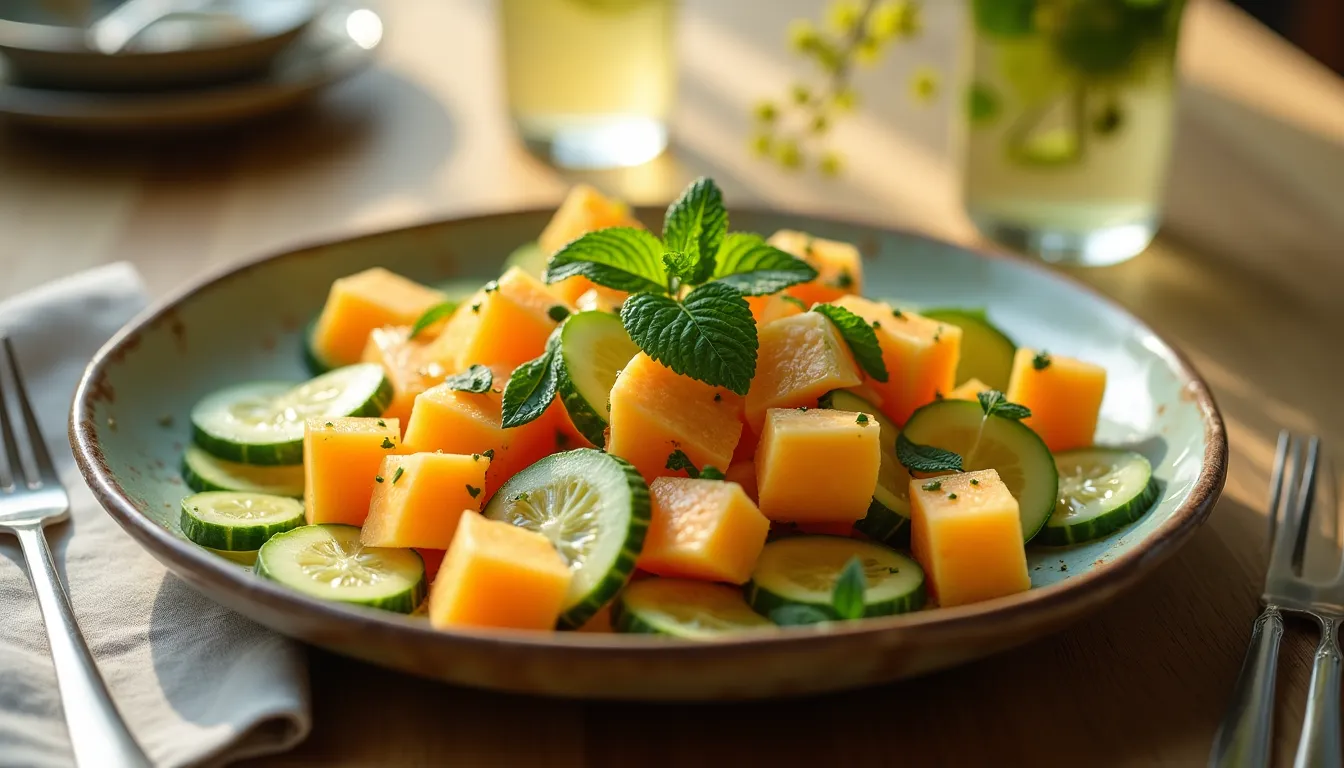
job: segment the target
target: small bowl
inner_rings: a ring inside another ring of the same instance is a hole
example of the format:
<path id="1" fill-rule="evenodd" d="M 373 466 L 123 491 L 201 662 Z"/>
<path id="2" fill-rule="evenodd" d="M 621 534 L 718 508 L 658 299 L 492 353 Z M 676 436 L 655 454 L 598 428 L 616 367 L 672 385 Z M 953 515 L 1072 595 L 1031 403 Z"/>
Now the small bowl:
<path id="1" fill-rule="evenodd" d="M 7 60 L 13 81 L 36 88 L 102 90 L 144 90 L 218 83 L 256 76 L 265 71 L 274 59 L 304 32 L 318 11 L 316 0 L 217 0 L 201 11 L 169 15 L 146 28 L 121 52 L 109 55 L 91 46 L 86 35 L 88 25 L 121 4 L 118 0 L 91 0 L 83 4 L 83 12 L 57 13 L 58 3 L 35 0 L 0 0 L 0 52 Z"/>

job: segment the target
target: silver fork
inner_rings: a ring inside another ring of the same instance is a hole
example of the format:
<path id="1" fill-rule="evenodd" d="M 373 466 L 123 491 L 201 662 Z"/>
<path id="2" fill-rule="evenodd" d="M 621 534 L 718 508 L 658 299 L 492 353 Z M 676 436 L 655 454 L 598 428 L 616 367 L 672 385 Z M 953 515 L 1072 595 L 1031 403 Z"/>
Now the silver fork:
<path id="1" fill-rule="evenodd" d="M 1310 582 L 1301 575 L 1319 465 L 1319 438 L 1296 438 L 1285 430 L 1279 437 L 1269 505 L 1269 537 L 1272 549 L 1262 600 L 1266 607 L 1254 624 L 1251 645 L 1241 671 L 1232 701 L 1215 739 L 1209 766 L 1268 766 L 1270 761 L 1275 681 L 1280 639 L 1284 630 L 1282 612 L 1295 613 L 1313 617 L 1322 630 L 1315 655 L 1307 710 L 1294 764 L 1298 768 L 1337 767 L 1341 765 L 1340 714 L 1341 657 L 1336 638 L 1340 621 L 1344 619 L 1344 564 L 1331 583 Z"/>
<path id="2" fill-rule="evenodd" d="M 151 764 L 126 727 L 111 698 L 88 647 L 80 634 L 68 597 L 61 584 L 44 533 L 44 526 L 68 519 L 69 498 L 59 480 L 26 393 L 10 339 L 0 335 L 0 454 L 0 528 L 18 536 L 48 635 L 59 692 L 77 766 L 148 768 Z M 20 453 L 19 420 L 26 428 L 29 461 L 25 462 Z M 15 400 L 21 419 L 10 418 L 10 399 Z M 6 387 L 5 368 L 9 370 L 12 386 Z"/>

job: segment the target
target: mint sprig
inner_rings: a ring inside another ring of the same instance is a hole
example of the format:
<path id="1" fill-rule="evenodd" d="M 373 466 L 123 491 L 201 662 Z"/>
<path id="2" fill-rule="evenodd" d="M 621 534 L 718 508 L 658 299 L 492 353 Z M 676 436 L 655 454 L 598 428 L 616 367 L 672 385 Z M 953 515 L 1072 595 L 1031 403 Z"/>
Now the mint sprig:
<path id="1" fill-rule="evenodd" d="M 755 374 L 758 345 L 756 326 L 743 296 L 769 294 L 793 284 L 815 279 L 816 271 L 801 260 L 768 245 L 757 235 L 727 232 L 728 217 L 719 189 L 710 178 L 695 180 L 667 210 L 662 238 L 636 228 L 611 228 L 590 232 L 569 243 L 551 258 L 545 277 L 549 284 L 580 274 L 598 284 L 631 293 L 619 312 L 629 336 L 648 356 L 680 374 L 745 395 Z M 536 365 L 523 372 L 534 379 L 542 369 Z"/>
<path id="2" fill-rule="evenodd" d="M 516 428 L 541 417 L 557 395 L 557 372 L 560 331 L 558 327 L 550 336 L 542 355 L 517 367 L 509 378 L 502 395 L 501 424 L 502 428 Z"/>
<path id="3" fill-rule="evenodd" d="M 436 305 L 425 311 L 415 322 L 412 326 L 407 339 L 412 340 L 429 327 L 452 314 L 458 306 L 458 302 L 448 301 Z"/>
<path id="4" fill-rule="evenodd" d="M 903 432 L 897 437 L 896 452 L 898 461 L 909 470 L 913 472 L 930 473 L 955 471 L 959 472 L 963 471 L 962 457 L 954 452 L 931 446 L 917 444 L 912 441 Z"/>
<path id="5" fill-rule="evenodd" d="M 493 385 L 493 372 L 485 366 L 477 364 L 473 364 L 465 371 L 446 377 L 443 383 L 448 389 L 477 394 L 487 393 Z"/>
<path id="6" fill-rule="evenodd" d="M 865 603 L 864 598 L 867 587 L 867 582 L 861 559 L 855 555 L 848 560 L 835 584 L 832 595 L 832 606 L 840 619 L 849 620 L 863 618 L 865 611 Z"/>
<path id="7" fill-rule="evenodd" d="M 685 471 L 690 479 L 720 480 L 726 479 L 724 473 L 712 465 L 707 465 L 702 469 L 698 469 L 686 453 L 680 449 L 676 449 L 669 455 L 665 465 L 666 469 L 674 471 Z"/>
<path id="8" fill-rule="evenodd" d="M 985 416 L 995 416 L 1015 420 L 1022 420 L 1031 416 L 1031 410 L 1025 406 L 1008 401 L 1002 392 L 995 390 L 980 391 L 977 396 Z"/>
<path id="9" fill-rule="evenodd" d="M 870 377 L 879 382 L 887 382 L 889 377 L 882 355 L 882 351 L 874 329 L 865 319 L 843 307 L 832 304 L 817 304 L 811 311 L 823 314 L 834 324 L 859 364 Z"/>

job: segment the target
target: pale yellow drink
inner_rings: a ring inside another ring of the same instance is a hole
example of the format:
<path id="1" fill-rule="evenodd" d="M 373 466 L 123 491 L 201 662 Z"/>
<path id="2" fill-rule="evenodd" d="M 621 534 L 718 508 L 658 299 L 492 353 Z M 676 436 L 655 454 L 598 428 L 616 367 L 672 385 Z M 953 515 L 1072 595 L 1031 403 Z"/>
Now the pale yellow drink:
<path id="1" fill-rule="evenodd" d="M 674 0 L 500 0 L 509 109 L 516 125 L 527 144 L 562 166 L 592 168 L 627 166 L 642 163 L 658 155 L 667 145 L 667 123 L 675 92 L 674 27 Z"/>

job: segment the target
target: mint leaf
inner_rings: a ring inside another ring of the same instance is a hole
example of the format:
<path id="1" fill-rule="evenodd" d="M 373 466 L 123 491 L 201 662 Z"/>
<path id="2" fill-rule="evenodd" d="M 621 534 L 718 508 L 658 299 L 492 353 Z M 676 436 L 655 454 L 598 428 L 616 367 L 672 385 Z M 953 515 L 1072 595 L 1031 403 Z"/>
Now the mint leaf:
<path id="1" fill-rule="evenodd" d="M 700 260 L 699 254 L 681 252 L 670 252 L 664 254 L 662 258 L 667 274 L 678 279 L 684 283 L 691 283 L 695 276 Z"/>
<path id="2" fill-rule="evenodd" d="M 538 418 L 544 413 L 556 396 L 557 386 L 556 361 L 559 342 L 559 328 L 548 339 L 544 353 L 540 356 L 517 367 L 510 377 L 503 391 L 501 422 L 502 428 L 512 428 L 524 425 Z"/>
<path id="3" fill-rule="evenodd" d="M 690 478 L 695 479 L 700 476 L 700 472 L 686 454 L 681 449 L 676 449 L 669 455 L 664 468 L 673 471 L 680 471 L 684 470 Z"/>
<path id="4" fill-rule="evenodd" d="M 769 245 L 759 235 L 748 233 L 731 233 L 726 236 L 718 253 L 714 273 L 714 280 L 729 285 L 745 295 L 769 295 L 789 286 L 814 280 L 817 276 L 816 270 L 805 262 L 782 250 Z"/>
<path id="5" fill-rule="evenodd" d="M 811 309 L 827 317 L 837 328 L 859 364 L 870 377 L 879 382 L 888 382 L 888 373 L 882 356 L 882 352 L 874 329 L 866 320 L 845 308 L 831 304 L 819 304 Z"/>
<path id="6" fill-rule="evenodd" d="M 726 475 L 716 467 L 707 464 L 699 473 L 699 479 L 710 480 L 722 480 L 726 479 Z"/>
<path id="7" fill-rule="evenodd" d="M 721 283 L 711 282 L 696 288 L 680 303 L 670 297 L 645 293 L 637 294 L 626 300 L 621 310 L 622 321 L 632 340 L 647 354 L 675 372 L 714 386 L 721 386 L 745 396 L 755 373 L 758 344 L 755 324 L 745 299 L 734 289 Z"/>
<path id="8" fill-rule="evenodd" d="M 841 619 L 851 620 L 862 618 L 865 612 L 864 596 L 867 588 L 867 581 L 860 557 L 854 556 L 848 560 L 835 584 L 832 595 L 832 606 Z"/>
<path id="9" fill-rule="evenodd" d="M 931 473 L 952 471 L 963 472 L 962 458 L 956 453 L 931 446 L 916 444 L 902 433 L 897 437 L 896 450 L 898 461 L 909 470 L 913 472 Z"/>
<path id="10" fill-rule="evenodd" d="M 826 613 L 812 606 L 797 604 L 791 604 L 778 607 L 770 611 L 767 617 L 770 621 L 779 626 L 801 626 L 826 622 L 831 619 Z"/>
<path id="11" fill-rule="evenodd" d="M 663 240 L 668 251 L 685 253 L 695 258 L 696 269 L 683 281 L 693 285 L 702 283 L 715 272 L 715 259 L 726 232 L 728 218 L 720 190 L 710 178 L 701 177 L 692 182 L 668 208 L 665 216 Z"/>
<path id="12" fill-rule="evenodd" d="M 995 390 L 980 391 L 977 396 L 985 416 L 996 416 L 1016 420 L 1020 420 L 1030 417 L 1031 412 L 1027 407 L 1008 401 L 1002 392 Z"/>
<path id="13" fill-rule="evenodd" d="M 546 283 L 554 283 L 575 275 L 582 275 L 600 285 L 629 292 L 644 291 L 666 292 L 667 288 L 662 256 L 667 250 L 655 236 L 644 230 L 631 227 L 613 227 L 588 233 L 567 244 L 551 257 L 545 276 Z"/>
<path id="14" fill-rule="evenodd" d="M 443 382 L 449 389 L 471 393 L 481 394 L 489 391 L 493 383 L 493 374 L 490 368 L 477 364 L 473 364 L 465 371 L 446 377 Z"/>
<path id="15" fill-rule="evenodd" d="M 412 326 L 407 340 L 416 338 L 419 334 L 438 321 L 451 315 L 457 308 L 459 302 L 446 301 L 428 309 L 418 318 Z"/>

